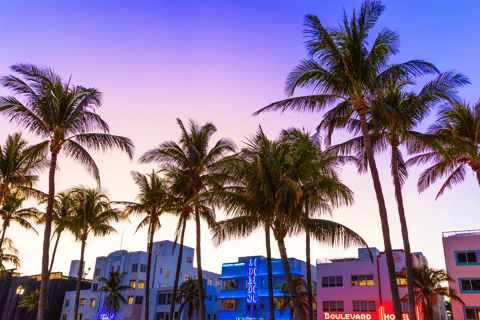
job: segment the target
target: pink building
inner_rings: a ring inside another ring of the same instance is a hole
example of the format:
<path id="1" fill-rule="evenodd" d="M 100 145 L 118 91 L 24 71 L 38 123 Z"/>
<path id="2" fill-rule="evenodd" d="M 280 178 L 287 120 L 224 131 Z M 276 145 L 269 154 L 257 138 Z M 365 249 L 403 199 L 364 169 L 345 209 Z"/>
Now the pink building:
<path id="1" fill-rule="evenodd" d="M 317 290 L 318 320 L 394 320 L 391 295 L 385 254 L 374 248 L 370 248 L 373 255 L 373 264 L 367 249 L 363 248 L 358 250 L 358 258 L 352 258 L 321 260 L 317 260 L 317 281 L 319 285 Z M 395 269 L 398 275 L 397 280 L 401 299 L 407 295 L 406 279 L 402 276 L 405 263 L 405 254 L 403 250 L 394 250 Z M 428 263 L 426 259 L 422 253 L 412 253 L 414 268 Z M 403 320 L 408 320 L 408 302 L 402 302 Z M 438 312 L 437 319 L 446 319 L 446 314 L 443 306 L 443 312 Z M 417 318 L 419 319 L 420 310 L 417 306 Z"/>
<path id="2" fill-rule="evenodd" d="M 473 230 L 469 231 L 444 232 L 442 238 L 447 272 L 456 282 L 449 282 L 449 287 L 455 289 L 457 293 L 465 303 L 467 305 L 463 306 L 457 302 L 453 301 L 452 306 L 453 318 L 456 320 L 468 319 L 469 320 L 476 320 L 480 319 L 480 230 Z"/>

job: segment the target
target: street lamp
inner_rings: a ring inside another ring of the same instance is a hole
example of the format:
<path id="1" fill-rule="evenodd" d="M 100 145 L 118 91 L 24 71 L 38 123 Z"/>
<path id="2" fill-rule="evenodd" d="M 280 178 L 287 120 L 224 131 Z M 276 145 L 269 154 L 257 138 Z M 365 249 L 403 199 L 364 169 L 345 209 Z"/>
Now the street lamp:
<path id="1" fill-rule="evenodd" d="M 25 290 L 23 286 L 21 284 L 16 290 L 16 301 L 15 305 L 14 312 L 12 319 L 13 320 L 15 320 L 16 312 L 17 311 L 18 301 L 21 295 L 23 295 L 23 294 Z"/>

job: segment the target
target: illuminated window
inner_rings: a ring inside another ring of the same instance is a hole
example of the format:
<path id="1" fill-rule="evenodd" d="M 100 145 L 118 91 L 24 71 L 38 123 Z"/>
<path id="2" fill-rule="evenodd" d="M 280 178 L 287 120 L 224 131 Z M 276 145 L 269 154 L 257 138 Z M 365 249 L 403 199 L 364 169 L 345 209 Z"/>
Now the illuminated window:
<path id="1" fill-rule="evenodd" d="M 274 298 L 274 309 L 280 309 L 283 303 L 283 299 L 281 298 Z"/>
<path id="2" fill-rule="evenodd" d="M 170 277 L 169 276 L 170 271 L 168 268 L 166 271 L 166 278 Z"/>
<path id="3" fill-rule="evenodd" d="M 240 281 L 239 279 L 228 279 L 224 281 L 224 290 L 235 290 L 239 289 L 239 285 Z"/>
<path id="4" fill-rule="evenodd" d="M 136 280 L 131 280 L 130 282 L 130 286 L 131 288 L 135 288 L 136 286 Z"/>
<path id="5" fill-rule="evenodd" d="M 80 306 L 84 306 L 85 304 L 85 298 L 81 298 L 80 301 Z"/>
<path id="6" fill-rule="evenodd" d="M 222 310 L 236 310 L 237 308 L 237 299 L 227 299 L 222 301 Z"/>
<path id="7" fill-rule="evenodd" d="M 207 285 L 212 286 L 213 286 L 213 279 L 208 279 L 207 281 Z"/>
<path id="8" fill-rule="evenodd" d="M 351 285 L 354 286 L 373 286 L 374 284 L 374 279 L 373 275 L 352 275 L 351 278 Z"/>
<path id="9" fill-rule="evenodd" d="M 131 304 L 129 305 L 133 304 L 133 301 L 134 297 L 132 296 L 128 296 L 128 304 Z"/>
<path id="10" fill-rule="evenodd" d="M 216 282 L 216 287 L 221 287 L 221 282 L 222 281 L 218 280 Z"/>
<path id="11" fill-rule="evenodd" d="M 343 287 L 343 277 L 341 276 L 331 276 L 327 277 L 322 277 L 322 287 Z M 316 288 L 316 283 L 315 286 Z"/>
<path id="12" fill-rule="evenodd" d="M 138 283 L 138 287 L 139 289 L 143 289 L 145 286 L 145 281 L 139 280 Z"/>
<path id="13" fill-rule="evenodd" d="M 374 301 L 354 301 L 352 302 L 353 306 L 353 311 L 356 312 L 362 311 L 363 312 L 375 312 L 376 310 L 376 302 Z"/>
<path id="14" fill-rule="evenodd" d="M 465 308 L 465 311 L 466 319 L 471 320 L 479 320 L 480 318 L 480 308 Z"/>
<path id="15" fill-rule="evenodd" d="M 185 281 L 190 279 L 190 274 L 185 273 L 184 278 Z"/>
<path id="16" fill-rule="evenodd" d="M 90 307 L 94 307 L 95 305 L 95 299 L 90 299 Z"/>
<path id="17" fill-rule="evenodd" d="M 329 312 L 344 311 L 344 301 L 323 301 L 322 303 L 322 307 L 324 312 Z"/>
<path id="18" fill-rule="evenodd" d="M 406 276 L 405 274 L 397 274 L 396 277 L 397 285 L 401 286 L 405 286 L 407 285 L 407 281 Z"/>

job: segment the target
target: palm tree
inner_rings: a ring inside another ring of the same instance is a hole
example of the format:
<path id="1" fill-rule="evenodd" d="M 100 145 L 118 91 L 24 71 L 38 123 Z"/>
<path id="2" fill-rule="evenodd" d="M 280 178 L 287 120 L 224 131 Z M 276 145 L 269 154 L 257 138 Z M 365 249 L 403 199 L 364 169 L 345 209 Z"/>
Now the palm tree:
<path id="1" fill-rule="evenodd" d="M 302 199 L 304 195 L 300 183 L 307 175 L 316 176 L 312 169 L 316 167 L 296 160 L 292 155 L 292 148 L 290 144 L 279 141 L 269 141 L 260 129 L 254 138 L 250 140 L 248 147 L 242 150 L 245 166 L 243 170 L 245 187 L 244 193 L 223 201 L 225 210 L 234 217 L 233 218 L 219 222 L 213 236 L 216 244 L 232 239 L 249 236 L 255 229 L 266 223 L 272 231 L 280 252 L 283 269 L 294 309 L 299 320 L 304 320 L 290 268 L 284 241 L 286 236 L 294 236 L 308 229 L 311 236 L 320 242 L 335 245 L 342 244 L 346 247 L 357 244 L 366 245 L 363 239 L 357 234 L 343 225 L 327 220 L 305 218 Z M 269 213 L 269 218 L 263 219 L 260 210 L 251 209 L 252 202 L 250 198 L 261 199 L 263 203 L 275 209 Z"/>
<path id="2" fill-rule="evenodd" d="M 459 296 L 457 296 L 455 290 L 447 287 L 440 287 L 445 282 L 456 282 L 448 274 L 445 270 L 430 268 L 425 265 L 418 268 L 413 268 L 413 275 L 414 285 L 417 289 L 415 292 L 416 301 L 421 303 L 424 316 L 423 318 L 427 320 L 434 320 L 434 307 L 437 303 L 438 296 L 448 297 L 451 300 L 457 301 L 463 305 L 466 305 Z"/>
<path id="3" fill-rule="evenodd" d="M 432 139 L 421 144 L 416 145 L 412 147 L 412 152 L 425 152 L 414 157 L 407 162 L 408 165 L 419 164 L 430 162 L 434 163 L 431 167 L 427 168 L 420 176 L 418 182 L 418 190 L 422 192 L 439 179 L 446 176 L 447 178 L 440 189 L 436 197 L 437 198 L 442 195 L 447 188 L 451 188 L 465 179 L 466 173 L 466 167 L 470 167 L 476 176 L 480 186 L 480 153 L 478 148 L 480 145 L 480 101 L 473 105 L 464 101 L 456 100 L 444 105 L 440 108 L 436 122 L 428 128 L 427 133 L 431 135 Z"/>
<path id="4" fill-rule="evenodd" d="M 31 187 L 38 179 L 37 174 L 47 168 L 48 162 L 42 152 L 42 148 L 38 145 L 28 146 L 27 141 L 22 138 L 21 133 L 17 133 L 13 135 L 9 135 L 3 147 L 0 146 L 0 205 L 5 197 L 10 193 L 10 188 L 14 187 L 18 190 L 26 191 L 27 195 Z"/>
<path id="5" fill-rule="evenodd" d="M 211 123 L 200 126 L 191 120 L 188 132 L 181 120 L 176 119 L 182 131 L 180 145 L 173 141 L 165 142 L 157 148 L 148 151 L 138 160 L 142 163 L 150 163 L 155 162 L 165 167 L 176 167 L 181 170 L 186 183 L 192 190 L 192 194 L 194 198 L 205 192 L 210 188 L 217 187 L 222 181 L 223 176 L 222 172 L 223 160 L 226 154 L 230 152 L 234 152 L 234 144 L 228 139 L 223 138 L 217 141 L 213 147 L 209 150 L 209 144 L 211 137 L 216 131 L 216 127 Z M 200 208 L 199 200 L 194 202 L 194 210 L 196 226 L 196 247 L 197 269 L 199 284 L 200 306 L 199 310 L 200 314 L 200 320 L 205 320 L 204 294 L 203 271 L 201 261 L 201 245 Z"/>
<path id="6" fill-rule="evenodd" d="M 119 273 L 118 271 L 114 271 L 109 273 L 109 279 L 102 277 L 97 280 L 105 285 L 97 291 L 108 293 L 105 299 L 105 305 L 109 313 L 114 315 L 120 311 L 121 304 L 127 304 L 125 297 L 120 293 L 131 288 L 130 286 L 122 285 L 123 278 L 128 272 Z"/>
<path id="7" fill-rule="evenodd" d="M 300 277 L 294 277 L 294 282 L 295 286 L 299 299 L 302 309 L 302 314 L 304 318 L 308 320 L 312 319 L 308 312 L 308 300 L 309 302 L 307 291 L 306 292 L 307 283 L 304 278 Z M 283 298 L 283 302 L 280 308 L 281 313 L 289 306 L 290 312 L 290 320 L 298 319 L 295 313 L 293 306 L 291 296 L 290 298 L 288 288 L 286 282 L 283 282 L 280 288 L 280 292 L 286 295 Z"/>
<path id="8" fill-rule="evenodd" d="M 413 268 L 409 238 L 402 193 L 402 187 L 408 175 L 408 172 L 399 147 L 416 145 L 423 141 L 432 140 L 428 136 L 415 131 L 415 129 L 421 122 L 441 100 L 452 100 L 456 93 L 454 89 L 458 86 L 468 83 L 468 79 L 464 75 L 449 71 L 441 74 L 436 78 L 423 86 L 418 94 L 413 92 L 406 91 L 405 87 L 413 83 L 405 81 L 394 81 L 387 83 L 383 93 L 372 102 L 373 106 L 369 113 L 369 123 L 371 141 L 374 152 L 380 152 L 386 150 L 388 145 L 391 150 L 391 169 L 401 227 L 405 256 L 406 274 L 409 302 L 410 318 L 414 320 L 415 312 L 415 303 L 412 273 Z M 369 167 L 366 159 L 363 138 L 359 136 L 333 147 L 334 152 L 347 153 L 356 153 L 359 172 L 363 172 Z M 351 133 L 360 134 L 361 126 L 358 118 L 335 115 L 327 121 L 323 121 L 319 127 L 330 133 L 334 130 L 333 126 L 338 129 L 348 129 Z M 329 141 L 332 136 L 328 136 Z"/>
<path id="9" fill-rule="evenodd" d="M 49 277 L 49 254 L 53 208 L 55 193 L 55 174 L 58 154 L 63 150 L 65 155 L 77 161 L 87 169 L 100 184 L 99 170 L 93 159 L 85 148 L 104 151 L 116 147 L 127 153 L 132 160 L 134 148 L 132 141 L 127 138 L 109 134 L 109 126 L 94 110 L 101 105 L 101 94 L 97 89 L 71 85 L 69 80 L 66 84 L 51 68 L 40 68 L 30 64 L 18 64 L 11 67 L 13 71 L 19 74 L 25 80 L 13 75 L 5 76 L 0 78 L 0 83 L 5 87 L 11 90 L 20 100 L 13 96 L 0 97 L 0 114 L 4 115 L 9 121 L 17 123 L 35 135 L 46 140 L 38 145 L 38 149 L 44 152 L 50 151 L 49 185 L 48 198 L 45 220 L 45 225 L 42 260 L 42 269 L 38 320 L 45 320 L 45 315 L 47 288 Z M 102 133 L 91 133 L 98 130 Z"/>
<path id="10" fill-rule="evenodd" d="M 13 222 L 19 225 L 26 230 L 30 230 L 34 232 L 38 235 L 37 231 L 36 231 L 28 220 L 31 219 L 38 219 L 39 215 L 38 209 L 33 207 L 29 208 L 22 208 L 23 203 L 26 199 L 26 196 L 22 196 L 18 190 L 13 192 L 15 193 L 10 192 L 4 199 L 2 205 L 0 209 L 0 218 L 3 220 L 1 232 L 2 232 L 0 239 L 0 247 L 1 247 L 5 238 L 5 234 L 7 229 Z"/>
<path id="11" fill-rule="evenodd" d="M 27 309 L 27 313 L 32 312 L 30 317 L 30 319 L 33 318 L 33 313 L 32 311 L 38 308 L 39 298 L 39 290 L 37 289 L 31 293 L 30 294 L 25 296 L 18 306 L 19 307 L 26 307 Z"/>
<path id="12" fill-rule="evenodd" d="M 198 311 L 200 316 L 200 309 L 201 303 L 199 280 L 197 279 L 190 279 L 183 282 L 180 286 L 180 294 L 179 299 L 182 301 L 179 308 L 179 314 L 184 310 L 189 320 L 192 320 L 193 313 Z"/>
<path id="13" fill-rule="evenodd" d="M 75 214 L 70 221 L 72 229 L 78 241 L 81 241 L 81 246 L 80 263 L 77 276 L 77 282 L 75 302 L 74 313 L 74 319 L 77 319 L 79 303 L 81 281 L 83 274 L 84 255 L 87 238 L 90 233 L 97 237 L 102 237 L 117 231 L 111 225 L 112 222 L 117 222 L 124 218 L 119 210 L 112 208 L 108 197 L 102 189 L 96 188 L 77 187 L 70 191 L 71 195 Z"/>
<path id="14" fill-rule="evenodd" d="M 384 83 L 389 82 L 391 78 L 408 79 L 415 76 L 439 71 L 431 64 L 420 60 L 413 60 L 399 64 L 390 64 L 388 59 L 399 51 L 399 38 L 397 33 L 386 28 L 382 29 L 373 42 L 368 39 L 369 33 L 383 12 L 384 8 L 380 1 L 363 1 L 359 15 L 354 11 L 351 18 L 344 14 L 343 23 L 336 28 L 325 28 L 315 15 L 307 15 L 305 19 L 306 33 L 308 37 L 306 44 L 310 58 L 301 62 L 288 76 L 285 91 L 290 97 L 298 87 L 313 90 L 316 94 L 286 99 L 273 103 L 257 111 L 255 115 L 267 111 L 279 110 L 283 111 L 290 110 L 306 112 L 320 111 L 329 106 L 336 105 L 328 112 L 332 114 L 357 115 L 359 119 L 367 157 L 378 203 L 387 262 L 394 314 L 399 320 L 402 315 L 394 264 L 386 206 L 370 139 L 367 118 L 370 103 Z M 370 48 L 368 42 L 373 43 Z"/>
<path id="15" fill-rule="evenodd" d="M 155 232 L 161 227 L 159 216 L 165 211 L 166 203 L 168 196 L 168 181 L 159 177 L 157 173 L 153 170 L 151 174 L 145 175 L 138 172 L 132 171 L 131 174 L 140 192 L 136 197 L 138 203 L 128 202 L 123 202 L 126 206 L 125 214 L 146 215 L 137 227 L 136 232 L 141 228 L 148 225 L 148 241 L 147 245 L 148 251 L 146 285 L 146 290 L 145 294 L 146 299 L 145 320 L 149 320 L 149 308 L 150 286 L 150 275 L 153 241 Z"/>
<path id="16" fill-rule="evenodd" d="M 3 275 L 3 274 L 6 269 L 5 265 L 6 263 L 11 264 L 16 268 L 20 268 L 20 260 L 18 256 L 18 251 L 14 246 L 13 242 L 10 238 L 5 238 L 0 249 L 0 276 Z"/>

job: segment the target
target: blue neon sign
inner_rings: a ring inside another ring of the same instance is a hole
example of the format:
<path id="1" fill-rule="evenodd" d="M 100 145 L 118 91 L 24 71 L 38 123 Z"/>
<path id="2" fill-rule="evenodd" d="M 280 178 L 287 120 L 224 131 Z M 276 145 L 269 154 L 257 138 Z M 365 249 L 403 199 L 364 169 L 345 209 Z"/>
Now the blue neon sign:
<path id="1" fill-rule="evenodd" d="M 253 317 L 253 305 L 257 303 L 257 299 L 258 287 L 257 283 L 258 267 L 258 258 L 249 258 L 248 262 L 247 275 L 248 279 L 247 286 L 247 295 L 246 300 L 247 304 L 250 304 L 250 316 Z"/>

